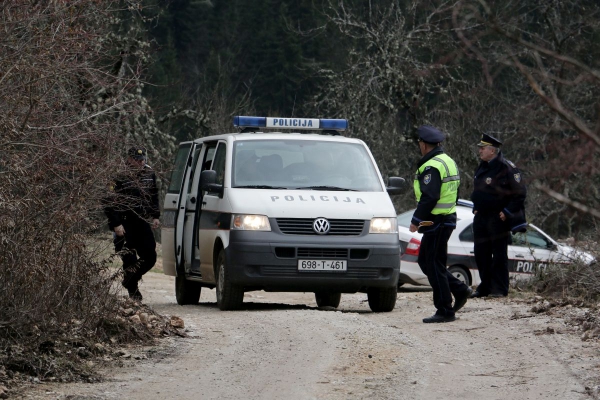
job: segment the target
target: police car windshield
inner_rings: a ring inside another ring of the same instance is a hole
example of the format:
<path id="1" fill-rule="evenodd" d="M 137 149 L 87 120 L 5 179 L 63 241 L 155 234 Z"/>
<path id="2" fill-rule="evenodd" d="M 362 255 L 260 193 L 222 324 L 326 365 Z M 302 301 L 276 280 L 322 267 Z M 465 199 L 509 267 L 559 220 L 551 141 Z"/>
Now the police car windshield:
<path id="1" fill-rule="evenodd" d="M 289 189 L 338 190 L 379 192 L 383 190 L 377 172 L 365 147 L 359 144 L 330 141 L 300 140 L 266 139 L 268 140 L 254 140 L 236 141 L 233 152 L 232 187 L 252 187 L 261 188 L 265 186 Z"/>

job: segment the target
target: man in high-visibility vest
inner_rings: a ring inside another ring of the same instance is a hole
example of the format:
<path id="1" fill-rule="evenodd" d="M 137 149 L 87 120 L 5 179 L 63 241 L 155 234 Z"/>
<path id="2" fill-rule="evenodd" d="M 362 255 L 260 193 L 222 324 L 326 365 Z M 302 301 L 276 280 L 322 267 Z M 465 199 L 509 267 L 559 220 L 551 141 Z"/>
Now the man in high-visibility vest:
<path id="1" fill-rule="evenodd" d="M 444 153 L 441 143 L 445 138 L 444 134 L 439 130 L 431 126 L 423 125 L 417 129 L 419 147 L 422 157 L 418 163 L 418 167 L 414 180 L 414 190 L 418 204 L 411 221 L 410 231 L 423 233 L 418 259 L 418 263 L 423 272 L 427 277 L 432 288 L 434 305 L 437 310 L 434 315 L 423 319 L 424 323 L 450 322 L 456 319 L 455 312 L 463 307 L 472 293 L 472 289 L 448 272 L 446 264 L 447 258 L 447 243 L 453 231 L 456 227 L 456 208 L 460 179 L 457 165 L 449 156 Z M 454 305 L 451 303 L 454 295 Z"/>

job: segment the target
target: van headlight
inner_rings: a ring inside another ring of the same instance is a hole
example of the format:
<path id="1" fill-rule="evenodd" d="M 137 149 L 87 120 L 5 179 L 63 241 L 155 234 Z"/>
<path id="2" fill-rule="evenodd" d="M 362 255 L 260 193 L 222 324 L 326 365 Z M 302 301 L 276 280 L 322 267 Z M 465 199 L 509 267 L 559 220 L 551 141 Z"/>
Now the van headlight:
<path id="1" fill-rule="evenodd" d="M 232 214 L 232 220 L 231 229 L 234 230 L 262 231 L 271 231 L 270 223 L 267 217 L 263 215 L 241 214 Z"/>
<path id="2" fill-rule="evenodd" d="M 369 233 L 398 233 L 397 226 L 397 218 L 372 218 L 369 229 Z"/>

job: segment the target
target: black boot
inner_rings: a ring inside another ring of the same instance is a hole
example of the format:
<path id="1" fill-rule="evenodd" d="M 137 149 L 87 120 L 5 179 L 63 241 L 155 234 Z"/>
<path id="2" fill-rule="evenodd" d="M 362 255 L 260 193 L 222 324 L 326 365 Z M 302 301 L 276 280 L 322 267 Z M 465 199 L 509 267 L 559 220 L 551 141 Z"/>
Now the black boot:
<path id="1" fill-rule="evenodd" d="M 142 301 L 143 298 L 141 293 L 140 293 L 139 289 L 136 284 L 135 288 L 127 288 L 129 295 L 129 296 L 132 300 L 141 301 Z"/>

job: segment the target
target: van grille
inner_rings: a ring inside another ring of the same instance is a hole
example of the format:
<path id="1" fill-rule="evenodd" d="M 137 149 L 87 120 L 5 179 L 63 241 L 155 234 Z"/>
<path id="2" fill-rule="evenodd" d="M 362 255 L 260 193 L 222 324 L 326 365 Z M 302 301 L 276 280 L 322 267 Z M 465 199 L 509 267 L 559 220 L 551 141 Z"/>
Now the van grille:
<path id="1" fill-rule="evenodd" d="M 297 248 L 297 257 L 300 258 L 337 258 L 344 259 L 348 258 L 348 249 L 316 248 Z"/>
<path id="2" fill-rule="evenodd" d="M 305 235 L 318 235 L 313 229 L 314 219 L 308 218 L 278 218 L 276 221 L 282 233 L 286 234 Z M 329 219 L 330 229 L 327 235 L 357 236 L 361 234 L 365 224 L 365 220 L 337 219 Z"/>
<path id="3" fill-rule="evenodd" d="M 260 272 L 263 276 L 278 277 L 296 277 L 303 274 L 321 278 L 330 278 L 335 277 L 337 280 L 341 275 L 345 279 L 359 278 L 362 279 L 378 279 L 385 276 L 389 276 L 393 272 L 391 269 L 383 268 L 361 267 L 348 267 L 348 271 L 341 273 L 337 271 L 331 272 L 306 272 L 298 271 L 297 266 L 293 265 L 293 266 L 260 266 Z"/>

